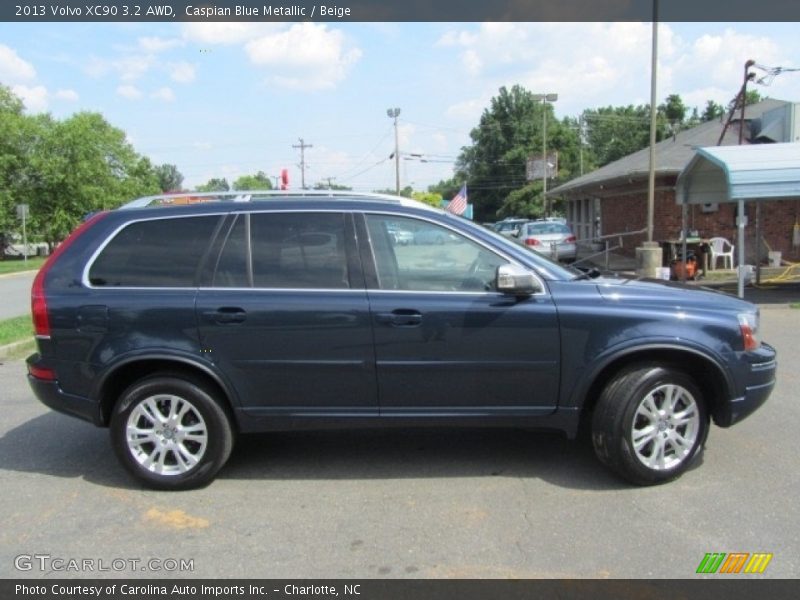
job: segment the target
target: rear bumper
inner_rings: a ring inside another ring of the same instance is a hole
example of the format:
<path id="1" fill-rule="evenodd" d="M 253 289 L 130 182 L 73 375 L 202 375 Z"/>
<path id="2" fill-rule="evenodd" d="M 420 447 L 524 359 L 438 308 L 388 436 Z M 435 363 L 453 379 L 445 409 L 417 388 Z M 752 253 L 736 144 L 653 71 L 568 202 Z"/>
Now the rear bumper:
<path id="1" fill-rule="evenodd" d="M 727 427 L 739 422 L 754 412 L 767 400 L 775 385 L 777 368 L 776 353 L 771 346 L 764 344 L 759 350 L 756 359 L 749 363 L 749 369 L 744 382 L 744 393 L 721 406 L 714 412 L 714 421 L 718 426 Z"/>
<path id="2" fill-rule="evenodd" d="M 35 396 L 44 404 L 52 409 L 90 422 L 98 426 L 104 426 L 102 412 L 98 403 L 87 398 L 68 394 L 61 389 L 57 381 L 45 380 L 28 375 L 28 381 Z"/>

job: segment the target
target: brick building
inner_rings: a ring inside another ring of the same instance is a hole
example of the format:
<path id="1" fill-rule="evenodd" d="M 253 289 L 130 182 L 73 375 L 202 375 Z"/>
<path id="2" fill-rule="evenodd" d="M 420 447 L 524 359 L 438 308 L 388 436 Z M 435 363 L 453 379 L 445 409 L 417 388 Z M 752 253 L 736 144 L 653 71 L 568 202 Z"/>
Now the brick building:
<path id="1" fill-rule="evenodd" d="M 588 240 L 594 237 L 642 230 L 646 227 L 649 161 L 649 147 L 639 151 L 550 190 L 549 195 L 563 200 L 567 218 L 579 240 Z M 716 146 L 724 127 L 724 120 L 703 123 L 656 144 L 656 188 L 654 214 L 654 240 L 674 239 L 679 236 L 682 225 L 681 206 L 677 203 L 675 189 L 677 177 L 695 154 L 696 148 Z M 746 107 L 742 143 L 800 142 L 800 104 L 770 99 Z M 793 226 L 800 218 L 800 200 L 785 200 L 763 203 L 759 216 L 763 239 L 762 256 L 770 249 L 782 252 L 784 258 L 793 261 L 800 260 L 800 246 L 793 245 Z M 688 230 L 697 230 L 701 237 L 722 236 L 736 243 L 736 205 L 731 203 L 690 206 L 688 214 Z M 739 113 L 727 130 L 721 145 L 735 145 L 739 143 Z M 623 253 L 631 256 L 646 237 L 642 234 L 624 238 Z M 748 262 L 753 261 L 755 227 L 747 229 Z M 750 225 L 756 224 L 756 206 L 750 202 L 746 207 Z"/>

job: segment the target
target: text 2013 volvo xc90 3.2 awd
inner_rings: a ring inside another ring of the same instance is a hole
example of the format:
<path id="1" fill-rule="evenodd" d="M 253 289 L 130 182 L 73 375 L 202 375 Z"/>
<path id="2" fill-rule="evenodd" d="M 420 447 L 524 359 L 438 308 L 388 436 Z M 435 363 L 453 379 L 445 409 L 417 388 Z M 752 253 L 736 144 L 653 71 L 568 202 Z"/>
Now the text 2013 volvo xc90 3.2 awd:
<path id="1" fill-rule="evenodd" d="M 629 481 L 644 485 L 667 481 L 683 474 L 703 448 L 711 421 L 726 428 L 748 416 L 766 400 L 775 384 L 776 351 L 759 340 L 757 307 L 727 295 L 662 282 L 592 277 L 557 264 L 460 217 L 404 199 L 374 195 L 240 192 L 231 195 L 152 196 L 88 218 L 55 252 L 38 274 L 32 288 L 32 307 L 38 351 L 28 359 L 29 382 L 38 398 L 50 407 L 110 429 L 112 445 L 123 465 L 147 486 L 183 490 L 208 483 L 227 462 L 237 433 L 309 428 L 438 425 L 496 426 L 559 430 L 572 437 L 587 424 L 598 458 Z M 452 241 L 445 244 L 397 244 L 393 230 Z"/>

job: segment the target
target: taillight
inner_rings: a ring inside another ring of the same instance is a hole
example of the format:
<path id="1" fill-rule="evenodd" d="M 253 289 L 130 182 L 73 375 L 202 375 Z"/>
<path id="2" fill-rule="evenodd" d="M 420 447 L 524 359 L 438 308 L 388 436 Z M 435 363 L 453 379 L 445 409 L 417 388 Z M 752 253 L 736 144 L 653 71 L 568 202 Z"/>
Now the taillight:
<path id="1" fill-rule="evenodd" d="M 573 235 L 569 236 L 563 241 L 566 243 L 572 243 L 576 242 L 576 237 Z"/>
<path id="2" fill-rule="evenodd" d="M 52 381 L 56 381 L 56 374 L 54 370 L 49 368 L 40 367 L 29 365 L 28 370 L 30 375 L 35 378 L 43 380 Z"/>
<path id="3" fill-rule="evenodd" d="M 541 245 L 541 243 L 538 239 L 534 238 L 526 238 L 524 244 L 530 246 L 536 246 Z"/>
<path id="4" fill-rule="evenodd" d="M 44 264 L 37 274 L 32 285 L 31 306 L 34 329 L 36 336 L 45 337 L 50 337 L 50 327 L 44 288 L 45 267 L 47 263 Z"/>
<path id="5" fill-rule="evenodd" d="M 50 323 L 44 284 L 47 273 L 58 258 L 78 237 L 92 225 L 109 213 L 106 212 L 98 212 L 75 229 L 54 251 L 38 272 L 33 282 L 31 294 L 31 307 L 35 336 L 40 337 L 49 337 L 51 333 Z"/>

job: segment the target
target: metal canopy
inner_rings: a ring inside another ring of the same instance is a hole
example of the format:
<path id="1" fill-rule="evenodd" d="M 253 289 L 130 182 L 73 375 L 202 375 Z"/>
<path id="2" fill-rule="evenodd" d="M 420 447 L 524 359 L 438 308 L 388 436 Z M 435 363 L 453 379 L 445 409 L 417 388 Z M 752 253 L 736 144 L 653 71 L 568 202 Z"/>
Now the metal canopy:
<path id="1" fill-rule="evenodd" d="M 679 204 L 700 204 L 741 201 L 757 201 L 800 198 L 800 143 L 777 143 L 735 146 L 721 146 L 697 149 L 696 153 L 678 177 L 676 199 Z"/>
<path id="2" fill-rule="evenodd" d="M 745 260 L 745 242 L 744 229 L 747 224 L 744 208 L 744 201 L 764 201 L 784 199 L 800 199 L 800 143 L 766 144 L 699 148 L 694 156 L 679 175 L 676 186 L 676 201 L 683 206 L 684 224 L 688 205 L 730 202 L 738 202 L 737 228 L 738 232 L 738 295 L 743 298 L 745 273 L 743 267 Z"/>

